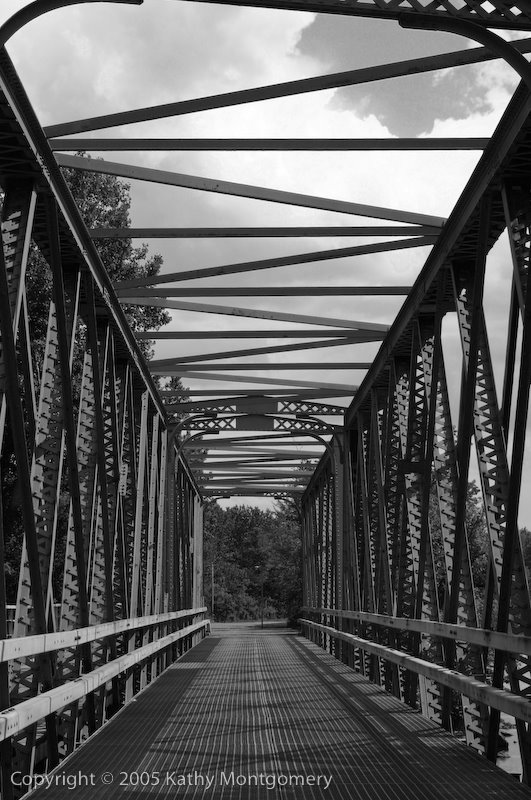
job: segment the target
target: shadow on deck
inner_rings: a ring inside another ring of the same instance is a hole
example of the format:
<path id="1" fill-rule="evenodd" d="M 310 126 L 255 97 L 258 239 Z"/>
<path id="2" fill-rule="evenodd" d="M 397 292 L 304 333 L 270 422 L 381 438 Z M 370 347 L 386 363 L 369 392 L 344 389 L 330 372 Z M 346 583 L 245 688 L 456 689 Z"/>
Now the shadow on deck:
<path id="1" fill-rule="evenodd" d="M 283 627 L 248 624 L 213 625 L 212 636 L 205 639 L 136 698 L 47 778 L 52 784 L 33 791 L 32 798 L 119 798 L 189 798 L 211 800 L 260 800 L 273 797 L 336 800 L 345 798 L 401 800 L 454 800 L 457 796 L 473 800 L 531 798 L 531 791 L 417 713 L 366 680 L 305 639 Z"/>

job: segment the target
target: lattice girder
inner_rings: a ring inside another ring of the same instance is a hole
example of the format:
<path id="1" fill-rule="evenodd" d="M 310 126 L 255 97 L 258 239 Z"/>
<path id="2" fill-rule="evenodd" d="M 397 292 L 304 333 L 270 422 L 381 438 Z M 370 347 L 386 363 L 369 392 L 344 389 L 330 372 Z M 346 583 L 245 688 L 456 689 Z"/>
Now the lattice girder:
<path id="1" fill-rule="evenodd" d="M 479 0 L 228 0 L 229 4 L 259 8 L 275 8 L 373 18 L 396 20 L 403 16 L 423 16 L 429 18 L 451 18 L 465 20 L 490 28 L 507 28 L 517 30 L 531 30 L 531 9 L 527 1 L 506 2 L 502 0 L 483 1 Z M 214 2 L 214 0 L 201 0 L 205 2 Z"/>

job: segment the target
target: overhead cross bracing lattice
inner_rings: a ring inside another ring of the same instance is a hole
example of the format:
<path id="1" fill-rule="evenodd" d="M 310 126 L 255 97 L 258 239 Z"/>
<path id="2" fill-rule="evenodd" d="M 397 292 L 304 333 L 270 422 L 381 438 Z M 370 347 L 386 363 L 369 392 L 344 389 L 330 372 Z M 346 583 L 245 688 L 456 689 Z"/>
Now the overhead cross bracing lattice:
<path id="1" fill-rule="evenodd" d="M 527 501 L 525 452 L 531 344 L 527 283 L 531 173 L 530 100 L 523 84 L 487 130 L 481 127 L 487 101 L 480 91 L 472 113 L 478 129 L 432 118 L 439 136 L 390 136 L 372 106 L 367 139 L 360 134 L 366 94 L 351 137 L 343 113 L 317 137 L 317 125 L 332 107 L 310 105 L 300 135 L 292 134 L 290 110 L 327 92 L 380 89 L 390 81 L 434 77 L 430 91 L 445 82 L 441 70 L 464 70 L 469 77 L 458 89 L 466 100 L 477 86 L 469 76 L 497 56 L 485 46 L 412 58 L 407 45 L 397 61 L 306 78 L 283 61 L 278 75 L 269 51 L 259 80 L 208 65 L 207 78 L 147 99 L 128 91 L 139 75 L 103 103 L 104 78 L 65 110 L 36 97 L 46 127 L 41 128 L 6 51 L 0 58 L 0 184 L 4 190 L 2 287 L 2 455 L 15 450 L 25 527 L 14 634 L 55 634 L 21 653 L 6 644 L 0 666 L 2 702 L 20 707 L 0 716 L 0 748 L 10 737 L 15 749 L 2 764 L 31 770 L 35 760 L 53 765 L 205 632 L 201 594 L 201 508 L 205 498 L 296 498 L 303 519 L 305 631 L 316 642 L 438 723 L 451 728 L 458 707 L 468 744 L 496 761 L 501 713 L 515 718 L 522 775 L 529 782 L 530 603 L 526 567 L 518 530 Z M 386 20 L 401 37 L 396 21 L 456 19 L 488 28 L 529 29 L 529 4 L 461 3 L 233 2 L 242 8 L 302 11 Z M 64 169 L 76 176 L 115 176 L 132 182 L 134 227 L 85 225 L 63 182 Z M 161 273 L 111 282 L 105 270 L 105 248 L 130 238 L 157 239 L 166 254 Z M 32 240 L 53 272 L 44 357 L 34 352 L 24 273 Z M 469 478 L 477 480 L 488 539 L 484 587 L 472 569 L 466 513 Z M 53 586 L 59 513 L 67 482 L 69 497 L 63 588 L 58 610 Z M 123 309 L 171 310 L 172 320 L 163 330 L 130 331 Z M 233 130 L 216 113 L 230 114 L 256 111 L 257 125 L 241 117 Z M 265 101 L 283 103 L 282 124 L 269 126 Z M 497 60 L 497 91 L 505 97 L 512 77 Z M 164 4 L 181 23 L 194 5 Z M 229 14 L 223 3 L 200 5 L 207 14 Z M 153 341 L 155 356 L 146 363 L 138 344 Z M 527 54 L 531 43 L 525 39 L 506 46 Z M 488 269 L 504 244 L 503 265 Z M 72 369 L 72 352 L 81 357 L 81 374 Z M 435 516 L 444 535 L 435 539 Z M 170 386 L 180 376 L 186 390 Z M 73 78 L 70 93 L 83 94 Z M 201 112 L 208 122 L 189 122 Z"/>
<path id="2" fill-rule="evenodd" d="M 475 0 L 440 0 L 433 2 L 426 0 L 407 0 L 400 2 L 392 0 L 280 0 L 231 0 L 230 4 L 266 8 L 280 8 L 319 13 L 324 13 L 384 19 L 398 19 L 401 14 L 409 14 L 413 16 L 453 17 L 493 28 L 526 29 L 531 28 L 531 9 L 527 1 L 512 3 L 486 0 L 482 3 Z M 215 0 L 202 0 L 202 2 L 215 2 Z"/>

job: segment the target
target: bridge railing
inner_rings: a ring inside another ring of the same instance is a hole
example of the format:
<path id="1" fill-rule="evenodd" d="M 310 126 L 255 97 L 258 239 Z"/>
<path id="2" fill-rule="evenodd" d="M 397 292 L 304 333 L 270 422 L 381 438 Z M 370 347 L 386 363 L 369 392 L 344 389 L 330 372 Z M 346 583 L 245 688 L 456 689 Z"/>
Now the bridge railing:
<path id="1" fill-rule="evenodd" d="M 7 640 L 0 643 L 0 663 L 31 657 L 37 657 L 67 649 L 81 658 L 81 648 L 88 643 L 106 642 L 107 646 L 113 641 L 115 650 L 119 655 L 98 668 L 0 712 L 0 742 L 7 740 L 53 714 L 78 714 L 81 702 L 90 694 L 105 688 L 109 682 L 114 682 L 122 702 L 144 688 L 166 668 L 207 634 L 210 628 L 210 621 L 205 618 L 206 607 L 202 607 L 103 624 L 91 627 Z M 129 648 L 132 635 L 138 638 L 137 646 Z"/>
<path id="2" fill-rule="evenodd" d="M 531 705 L 528 699 L 505 689 L 498 689 L 486 683 L 487 674 L 467 675 L 421 658 L 410 655 L 402 650 L 391 648 L 359 635 L 338 628 L 337 624 L 326 624 L 302 617 L 300 623 L 308 638 L 333 652 L 346 662 L 357 663 L 366 656 L 372 656 L 386 663 L 383 669 L 384 674 L 391 665 L 399 667 L 401 685 L 407 681 L 405 671 L 413 673 L 420 679 L 420 692 L 424 690 L 422 679 L 428 679 L 488 708 L 493 708 L 518 720 L 531 722 Z M 334 609 L 315 609 L 305 608 L 304 612 L 310 617 L 331 620 L 350 620 L 380 627 L 388 631 L 408 631 L 425 634 L 442 641 L 460 642 L 482 647 L 486 651 L 502 651 L 520 659 L 524 656 L 531 656 L 531 639 L 491 631 L 422 620 L 406 619 L 362 612 L 339 611 Z M 382 670 L 382 665 L 375 664 L 372 671 Z"/>

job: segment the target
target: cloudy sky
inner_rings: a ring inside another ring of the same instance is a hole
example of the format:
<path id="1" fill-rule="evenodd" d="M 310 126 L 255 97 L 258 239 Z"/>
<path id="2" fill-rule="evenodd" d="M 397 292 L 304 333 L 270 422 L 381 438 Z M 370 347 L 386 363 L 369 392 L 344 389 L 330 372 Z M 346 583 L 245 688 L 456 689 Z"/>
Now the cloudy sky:
<path id="1" fill-rule="evenodd" d="M 43 126 L 92 116 L 462 49 L 474 45 L 457 36 L 402 30 L 397 23 L 166 0 L 145 0 L 144 6 L 116 6 L 100 3 L 55 11 L 28 25 L 7 46 Z M 487 64 L 268 101 L 93 133 L 101 136 L 263 137 L 487 136 L 492 133 L 517 83 L 511 69 L 496 61 Z M 443 217 L 450 212 L 480 153 L 216 153 L 106 153 L 106 159 Z M 133 226 L 366 225 L 372 221 L 366 218 L 132 182 Z M 407 250 L 240 275 L 211 282 L 220 286 L 308 284 L 411 284 L 425 261 L 427 248 Z M 164 272 L 218 265 L 371 242 L 376 239 L 305 239 L 156 240 L 149 245 L 164 256 Z M 237 305 L 390 324 L 402 301 L 398 298 L 309 298 L 295 308 L 293 298 L 241 298 Z M 501 381 L 510 272 L 505 242 L 498 244 L 489 260 L 486 297 L 488 319 L 493 328 L 493 351 Z M 363 371 L 319 372 L 311 367 L 312 361 L 367 361 L 378 349 L 372 344 L 298 354 L 310 366 L 290 377 L 356 385 L 363 379 Z M 219 330 L 250 327 L 248 320 L 175 311 L 172 327 Z M 158 346 L 157 357 L 210 351 L 213 347 L 205 341 L 189 345 L 165 343 Z M 454 319 L 445 322 L 446 346 L 450 357 L 458 342 Z M 2 0 L 0 22 L 24 5 L 16 0 Z M 231 342 L 218 342 L 214 349 L 233 349 Z M 286 323 L 263 323 L 262 328 L 286 327 Z M 531 505 L 521 522 L 531 525 Z M 204 387 L 206 382 L 187 380 L 190 387 Z M 294 361 L 296 356 L 286 352 L 279 360 Z M 279 343 L 273 336 L 259 345 Z M 228 302 L 209 298 L 206 303 Z"/>

